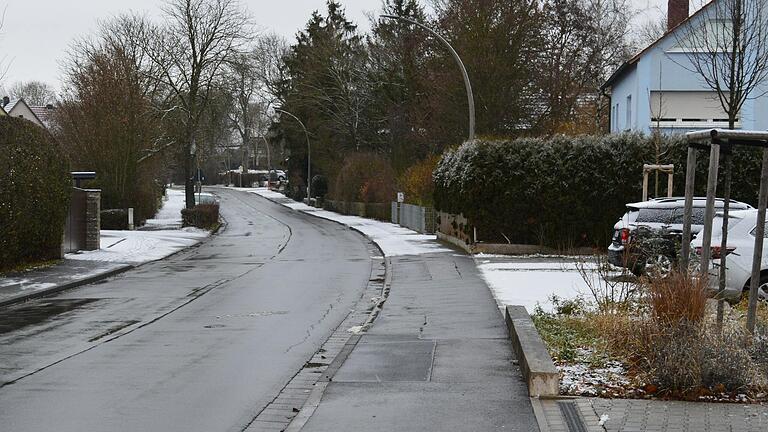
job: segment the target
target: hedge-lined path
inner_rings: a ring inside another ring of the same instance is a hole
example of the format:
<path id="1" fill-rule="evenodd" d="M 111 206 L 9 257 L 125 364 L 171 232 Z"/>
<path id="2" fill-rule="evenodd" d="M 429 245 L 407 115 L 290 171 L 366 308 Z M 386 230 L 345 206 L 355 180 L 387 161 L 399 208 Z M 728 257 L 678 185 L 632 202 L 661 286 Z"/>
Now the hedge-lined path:
<path id="1" fill-rule="evenodd" d="M 762 432 L 768 430 L 768 406 L 751 404 L 717 403 L 647 400 L 583 398 L 575 398 L 562 401 L 550 400 L 542 400 L 542 432 L 569 432 L 560 405 L 565 401 L 574 403 L 589 432 L 656 432 L 660 431 L 675 432 Z"/>
<path id="2" fill-rule="evenodd" d="M 85 286 L 53 296 L 0 309 L 2 322 L 25 323 L 0 334 L 0 420 L 3 430 L 25 431 L 142 430 L 185 431 L 242 430 L 313 356 L 359 300 L 371 277 L 373 247 L 364 237 L 337 224 L 297 213 L 251 194 L 221 190 L 222 212 L 228 223 L 226 230 L 199 246 L 157 262 L 147 264 L 101 283 Z M 24 319 L 44 309 L 51 313 L 42 321 Z"/>

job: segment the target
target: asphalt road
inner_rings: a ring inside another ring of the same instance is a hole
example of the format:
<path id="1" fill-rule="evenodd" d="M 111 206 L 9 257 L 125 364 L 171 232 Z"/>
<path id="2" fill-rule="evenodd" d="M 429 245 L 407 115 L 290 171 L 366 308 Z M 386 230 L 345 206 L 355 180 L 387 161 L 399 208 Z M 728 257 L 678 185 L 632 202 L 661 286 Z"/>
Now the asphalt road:
<path id="1" fill-rule="evenodd" d="M 241 431 L 311 357 L 349 312 L 370 278 L 371 258 L 365 238 L 340 225 L 288 210 L 255 195 L 221 189 L 222 213 L 228 224 L 225 230 L 201 246 L 158 262 L 148 264 L 106 282 L 83 287 L 53 297 L 0 309 L 0 392 L 0 431 Z"/>

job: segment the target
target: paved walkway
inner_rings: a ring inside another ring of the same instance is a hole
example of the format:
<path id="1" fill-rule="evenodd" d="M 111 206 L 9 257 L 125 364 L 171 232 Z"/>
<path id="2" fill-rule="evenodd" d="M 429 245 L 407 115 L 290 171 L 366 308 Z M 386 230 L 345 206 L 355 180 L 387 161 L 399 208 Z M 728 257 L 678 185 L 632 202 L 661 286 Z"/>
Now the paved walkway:
<path id="1" fill-rule="evenodd" d="M 655 432 L 659 431 L 678 432 L 763 432 L 768 430 L 768 406 L 725 403 L 712 403 L 648 400 L 604 399 L 594 398 L 576 398 L 559 400 L 543 400 L 539 402 L 542 409 L 538 411 L 542 432 L 566 432 L 579 430 L 568 428 L 562 404 L 574 404 L 586 427 L 585 432 L 605 431 L 610 432 Z"/>
<path id="2" fill-rule="evenodd" d="M 318 407 L 302 430 L 307 431 L 521 431 L 538 431 L 536 419 L 509 342 L 506 327 L 488 288 L 479 276 L 471 257 L 449 252 L 415 256 L 391 257 L 392 278 L 390 295 L 381 313 L 369 331 L 365 333 L 327 387 Z"/>

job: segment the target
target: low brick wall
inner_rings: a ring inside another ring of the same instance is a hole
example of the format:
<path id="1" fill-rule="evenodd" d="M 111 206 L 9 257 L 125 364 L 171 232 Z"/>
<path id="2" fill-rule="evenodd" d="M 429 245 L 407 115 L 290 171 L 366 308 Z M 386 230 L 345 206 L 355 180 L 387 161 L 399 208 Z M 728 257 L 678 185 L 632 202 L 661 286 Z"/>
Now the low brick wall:
<path id="1" fill-rule="evenodd" d="M 325 199 L 323 202 L 323 208 L 327 210 L 346 215 L 351 215 L 375 219 L 383 221 L 391 221 L 391 212 L 390 203 L 369 203 L 351 202 L 337 201 Z"/>

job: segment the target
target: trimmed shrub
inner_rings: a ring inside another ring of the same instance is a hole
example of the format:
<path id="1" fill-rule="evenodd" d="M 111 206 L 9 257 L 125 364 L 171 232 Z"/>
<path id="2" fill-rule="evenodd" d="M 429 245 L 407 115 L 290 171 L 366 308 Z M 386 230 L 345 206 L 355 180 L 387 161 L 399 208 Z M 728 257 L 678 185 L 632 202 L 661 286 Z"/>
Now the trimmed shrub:
<path id="1" fill-rule="evenodd" d="M 18 265 L 60 257 L 64 226 L 71 196 L 72 184 L 68 161 L 53 138 L 43 129 L 24 119 L 5 116 L 0 118 L 0 200 L 0 270 L 12 268 Z"/>
<path id="2" fill-rule="evenodd" d="M 181 210 L 183 226 L 186 227 L 191 226 L 206 229 L 213 229 L 219 222 L 219 204 L 201 204 L 195 206 L 191 209 L 183 209 Z"/>
<path id="3" fill-rule="evenodd" d="M 358 153 L 346 157 L 337 177 L 331 195 L 333 199 L 348 202 L 379 203 L 388 203 L 392 201 L 395 195 L 395 177 L 391 166 L 385 157 L 371 153 Z"/>
<path id="4" fill-rule="evenodd" d="M 101 229 L 110 230 L 128 230 L 128 212 L 124 209 L 108 209 L 100 211 L 100 219 Z"/>
<path id="5" fill-rule="evenodd" d="M 534 244 L 564 249 L 580 246 L 606 246 L 610 241 L 613 225 L 625 211 L 625 203 L 641 200 L 642 194 L 642 169 L 644 163 L 656 163 L 653 138 L 637 134 L 620 135 L 538 138 L 524 138 L 507 141 L 472 141 L 444 154 L 434 173 L 436 207 L 445 212 L 465 215 L 478 230 L 478 238 L 490 242 Z M 738 173 L 732 184 L 732 198 L 755 204 L 758 191 L 760 162 L 759 150 L 738 148 L 734 153 L 733 171 Z M 675 163 L 675 196 L 683 195 L 687 146 L 684 137 L 662 137 L 660 163 Z M 708 155 L 703 152 L 698 157 L 696 195 L 705 195 Z"/>

